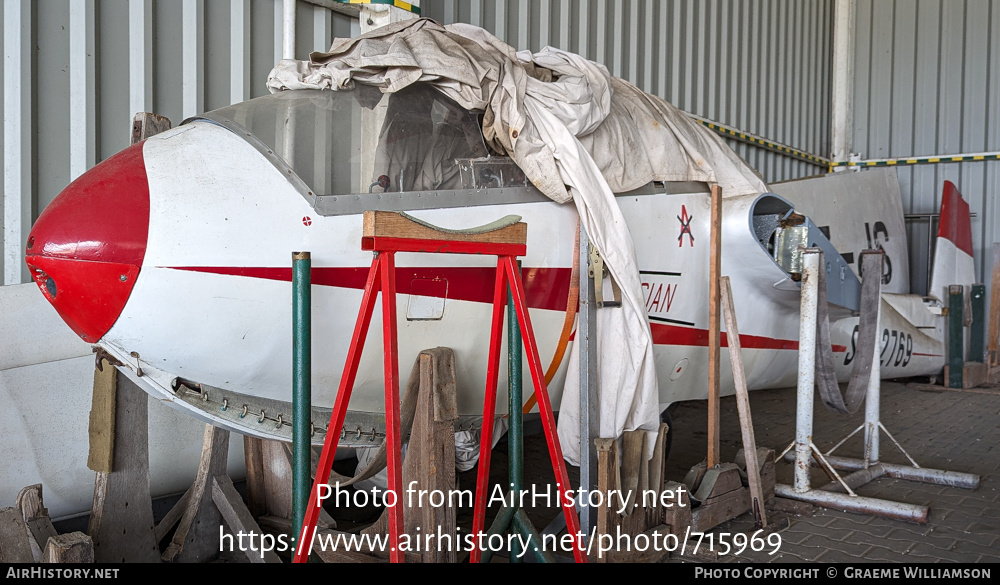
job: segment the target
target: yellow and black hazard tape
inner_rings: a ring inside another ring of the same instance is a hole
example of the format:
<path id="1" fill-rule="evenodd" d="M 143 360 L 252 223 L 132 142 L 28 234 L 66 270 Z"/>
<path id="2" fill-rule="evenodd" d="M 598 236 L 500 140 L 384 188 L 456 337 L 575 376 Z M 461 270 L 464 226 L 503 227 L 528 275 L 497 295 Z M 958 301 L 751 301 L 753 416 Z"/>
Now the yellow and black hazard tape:
<path id="1" fill-rule="evenodd" d="M 830 170 L 840 167 L 869 168 L 873 167 L 902 166 L 951 163 L 978 162 L 1000 160 L 1000 152 L 988 153 L 919 157 L 912 157 L 888 159 L 880 159 L 856 161 L 830 162 Z"/>
<path id="2" fill-rule="evenodd" d="M 832 165 L 831 160 L 784 145 L 746 132 L 695 116 L 691 115 L 694 120 L 726 138 L 730 138 L 743 142 L 818 166 L 828 168 Z"/>
<path id="3" fill-rule="evenodd" d="M 402 0 L 336 0 L 337 2 L 345 4 L 359 4 L 382 5 L 392 6 L 399 9 L 412 13 L 419 16 L 421 12 L 420 6 L 414 5 L 411 4 Z"/>

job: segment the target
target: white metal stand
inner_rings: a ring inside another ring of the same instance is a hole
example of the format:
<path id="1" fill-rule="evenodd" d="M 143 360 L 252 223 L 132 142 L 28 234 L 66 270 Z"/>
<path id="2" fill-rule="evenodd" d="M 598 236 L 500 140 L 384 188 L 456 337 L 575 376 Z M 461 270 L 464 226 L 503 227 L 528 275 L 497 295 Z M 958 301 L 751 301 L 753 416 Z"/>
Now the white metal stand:
<path id="1" fill-rule="evenodd" d="M 806 249 L 804 253 L 804 266 L 802 290 L 795 440 L 780 455 L 795 463 L 794 486 L 776 484 L 776 495 L 828 507 L 922 523 L 927 523 L 929 507 L 859 496 L 853 491 L 882 475 L 896 478 L 976 490 L 980 480 L 979 475 L 921 468 L 880 422 L 880 356 L 877 342 L 866 398 L 865 423 L 824 454 L 812 442 L 814 408 L 818 283 L 821 253 L 819 249 Z M 913 467 L 880 463 L 880 429 L 889 438 L 911 463 Z M 863 460 L 832 456 L 833 452 L 863 429 L 865 438 L 865 454 Z M 820 465 L 835 481 L 821 489 L 812 489 L 809 474 L 811 465 Z M 854 471 L 842 478 L 836 469 Z M 881 309 L 878 310 L 876 332 L 880 329 Z M 842 488 L 845 493 L 834 491 Z"/>

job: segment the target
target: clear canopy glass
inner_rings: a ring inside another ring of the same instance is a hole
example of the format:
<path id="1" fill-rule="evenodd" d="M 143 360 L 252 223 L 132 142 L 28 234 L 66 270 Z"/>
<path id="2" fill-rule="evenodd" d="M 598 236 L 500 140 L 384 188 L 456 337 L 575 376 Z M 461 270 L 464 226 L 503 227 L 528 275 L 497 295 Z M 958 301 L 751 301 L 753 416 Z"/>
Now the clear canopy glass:
<path id="1" fill-rule="evenodd" d="M 230 106 L 204 114 L 203 118 L 240 126 L 251 133 L 286 163 L 317 195 L 419 191 L 463 188 L 460 162 L 489 156 L 483 139 L 479 114 L 464 109 L 428 85 L 416 84 L 397 93 L 384 94 L 376 88 L 362 86 L 344 91 L 310 90 L 285 91 Z"/>

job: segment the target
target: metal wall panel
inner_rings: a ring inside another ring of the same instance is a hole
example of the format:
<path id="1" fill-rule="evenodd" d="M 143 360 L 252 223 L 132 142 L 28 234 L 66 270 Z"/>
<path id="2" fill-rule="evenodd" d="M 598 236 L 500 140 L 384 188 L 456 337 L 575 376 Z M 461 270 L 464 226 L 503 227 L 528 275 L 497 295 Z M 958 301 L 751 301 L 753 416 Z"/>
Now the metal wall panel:
<path id="1" fill-rule="evenodd" d="M 78 156 L 92 164 L 113 155 L 128 145 L 135 100 L 178 124 L 189 114 L 219 108 L 244 98 L 266 94 L 265 80 L 281 50 L 281 0 L 49 0 L 30 3 L 31 46 L 36 48 L 30 62 L 31 106 L 30 127 L 30 168 L 23 180 L 31 183 L 32 221 L 75 176 L 71 169 L 74 144 L 78 144 Z M 301 1 L 297 5 L 297 58 L 305 59 L 311 51 L 328 49 L 334 36 L 350 36 L 358 31 L 354 19 Z M 71 108 L 71 78 L 92 79 L 88 108 Z M 93 48 L 92 55 L 73 61 L 71 37 L 75 32 Z M 141 59 L 130 62 L 130 47 L 146 48 Z M 134 80 L 130 65 L 139 65 L 143 78 Z M 244 89 L 241 75 L 233 75 L 246 70 L 250 81 Z M 85 16 L 72 20 L 71 5 Z M 71 141 L 71 128 L 84 136 Z M 234 25 L 234 20 L 245 10 L 248 16 Z M 244 42 L 233 43 L 234 29 Z M 7 2 L 0 3 L 0 22 Z M 82 77 L 73 68 L 86 68 Z M 0 134 L 0 153 L 5 145 Z M 89 113 L 83 121 L 79 112 Z M 134 15 L 145 15 L 134 22 Z M 4 35 L 0 28 L 0 46 Z"/>
<path id="2" fill-rule="evenodd" d="M 1000 39 L 1000 0 L 858 0 L 856 53 L 855 118 L 853 151 L 865 158 L 890 158 L 1000 151 Z M 1000 210 L 996 201 L 1000 184 L 1000 161 L 901 167 L 897 170 L 906 213 L 938 213 L 944 181 L 954 181 L 978 217 L 972 220 L 978 279 L 988 281 L 992 243 L 1000 240 Z M 911 252 L 911 291 L 924 292 L 927 286 L 927 244 L 930 226 L 925 222 L 914 222 L 907 228 Z"/>
<path id="3" fill-rule="evenodd" d="M 829 107 L 833 0 L 531 0 L 426 0 L 423 4 L 424 15 L 445 23 L 464 22 L 484 27 L 518 49 L 538 50 L 547 45 L 569 50 L 606 65 L 613 75 L 622 77 L 686 111 L 824 157 L 829 153 Z M 771 183 L 823 173 L 822 168 L 732 141 L 734 149 Z"/>

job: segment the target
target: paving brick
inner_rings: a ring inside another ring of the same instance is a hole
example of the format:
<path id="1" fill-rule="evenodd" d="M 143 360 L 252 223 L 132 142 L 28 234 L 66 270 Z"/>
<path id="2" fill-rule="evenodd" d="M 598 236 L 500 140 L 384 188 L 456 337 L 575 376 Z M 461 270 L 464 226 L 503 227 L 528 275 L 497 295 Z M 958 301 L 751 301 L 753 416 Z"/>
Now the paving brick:
<path id="1" fill-rule="evenodd" d="M 938 548 L 926 543 L 917 543 L 912 549 L 910 554 L 914 556 L 918 556 L 922 555 L 939 559 L 949 560 L 959 562 L 974 563 L 978 561 L 981 555 L 977 553 L 962 553 L 952 550 Z"/>
<path id="2" fill-rule="evenodd" d="M 859 555 L 847 553 L 837 550 L 830 549 L 817 559 L 818 562 L 829 563 L 854 563 L 858 561 Z"/>
<path id="3" fill-rule="evenodd" d="M 966 540 L 959 540 L 951 550 L 957 553 L 970 554 L 977 554 L 994 559 L 996 561 L 1000 561 L 1000 549 L 994 546 L 985 546 Z"/>
<path id="4" fill-rule="evenodd" d="M 842 552 L 856 557 L 861 555 L 871 547 L 873 543 L 864 541 L 852 540 L 838 541 L 825 539 L 825 535 L 814 535 L 804 544 L 819 546 L 825 548 Z"/>

